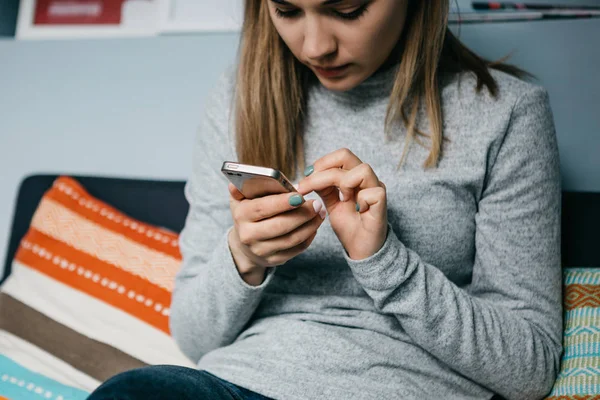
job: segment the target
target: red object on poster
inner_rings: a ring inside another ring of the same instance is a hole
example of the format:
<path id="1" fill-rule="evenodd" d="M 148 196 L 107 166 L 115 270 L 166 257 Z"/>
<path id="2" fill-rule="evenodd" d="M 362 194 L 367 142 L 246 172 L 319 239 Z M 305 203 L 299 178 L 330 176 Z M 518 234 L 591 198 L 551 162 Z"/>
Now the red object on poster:
<path id="1" fill-rule="evenodd" d="M 128 0 L 37 0 L 36 3 L 34 19 L 34 25 L 119 25 L 121 21 L 122 5 Z"/>

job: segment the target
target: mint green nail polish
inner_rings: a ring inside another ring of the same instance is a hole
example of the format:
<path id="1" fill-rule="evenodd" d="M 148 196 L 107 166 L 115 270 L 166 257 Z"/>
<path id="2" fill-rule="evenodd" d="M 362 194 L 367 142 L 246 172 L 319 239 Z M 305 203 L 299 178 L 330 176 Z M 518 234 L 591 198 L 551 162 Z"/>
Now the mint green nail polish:
<path id="1" fill-rule="evenodd" d="M 299 195 L 292 195 L 289 200 L 289 204 L 294 207 L 300 206 L 303 202 L 303 197 Z"/>
<path id="2" fill-rule="evenodd" d="M 359 212 L 360 211 L 360 207 L 359 203 L 356 203 L 356 211 Z"/>
<path id="3" fill-rule="evenodd" d="M 312 166 L 307 167 L 304 172 L 304 175 L 307 176 L 311 175 L 314 171 L 314 166 L 310 165 Z"/>

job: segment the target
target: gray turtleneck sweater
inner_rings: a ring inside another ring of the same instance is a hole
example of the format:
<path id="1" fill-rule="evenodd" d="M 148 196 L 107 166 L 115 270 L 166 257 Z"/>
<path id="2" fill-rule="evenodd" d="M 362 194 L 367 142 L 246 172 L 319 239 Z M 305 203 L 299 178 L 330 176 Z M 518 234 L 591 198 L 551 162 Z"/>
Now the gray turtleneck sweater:
<path id="1" fill-rule="evenodd" d="M 535 399 L 549 393 L 558 371 L 562 340 L 559 155 L 547 91 L 493 70 L 501 92 L 496 100 L 485 89 L 477 95 L 473 76 L 467 73 L 444 80 L 441 90 L 445 135 L 448 139 L 438 169 L 421 168 L 429 150 L 413 144 L 403 170 L 396 170 L 404 145 L 405 129 L 399 125 L 391 142 L 384 138 L 384 120 L 394 69 L 377 73 L 351 92 L 332 92 L 317 83 L 310 87 L 305 128 L 306 165 L 339 148 L 348 148 L 372 168 L 387 188 L 389 229 L 384 247 L 370 258 L 357 261 L 349 259 L 326 219 L 309 250 L 270 272 L 259 287 L 248 286 L 238 274 L 227 244 L 227 233 L 233 225 L 226 181 L 219 170 L 224 160 L 236 160 L 234 138 L 230 122 L 233 75 L 226 72 L 208 101 L 195 148 L 194 167 L 185 192 L 191 207 L 180 241 L 183 261 L 176 283 L 171 310 L 171 332 L 184 353 L 203 369 L 240 386 L 276 399 L 489 399 L 496 393 L 508 399 Z M 420 112 L 421 128 L 426 127 L 425 114 Z"/>

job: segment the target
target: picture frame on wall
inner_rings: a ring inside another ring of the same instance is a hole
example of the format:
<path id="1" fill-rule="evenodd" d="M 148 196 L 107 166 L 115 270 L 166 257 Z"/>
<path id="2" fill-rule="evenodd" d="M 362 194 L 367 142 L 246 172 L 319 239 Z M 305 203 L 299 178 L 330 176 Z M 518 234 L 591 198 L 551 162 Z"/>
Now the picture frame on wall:
<path id="1" fill-rule="evenodd" d="M 18 15 L 16 34 L 16 39 L 54 39 L 153 36 L 158 33 L 159 21 L 159 0 L 21 0 Z"/>
<path id="2" fill-rule="evenodd" d="M 243 17 L 244 0 L 159 0 L 159 13 L 160 17 L 159 30 L 161 34 L 174 34 L 208 32 L 238 32 L 241 28 Z"/>

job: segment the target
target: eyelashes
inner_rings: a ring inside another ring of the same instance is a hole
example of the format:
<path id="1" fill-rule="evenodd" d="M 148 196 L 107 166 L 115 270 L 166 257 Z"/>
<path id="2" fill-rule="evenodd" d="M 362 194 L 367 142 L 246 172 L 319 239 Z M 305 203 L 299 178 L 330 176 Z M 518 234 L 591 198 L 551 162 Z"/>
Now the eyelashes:
<path id="1" fill-rule="evenodd" d="M 335 17 L 346 20 L 357 20 L 366 13 L 368 8 L 368 4 L 364 4 L 364 5 L 353 11 L 348 13 L 343 13 L 336 11 L 331 11 Z M 291 19 L 296 17 L 300 15 L 300 10 L 283 11 L 278 8 L 275 8 L 275 12 L 278 17 Z"/>

